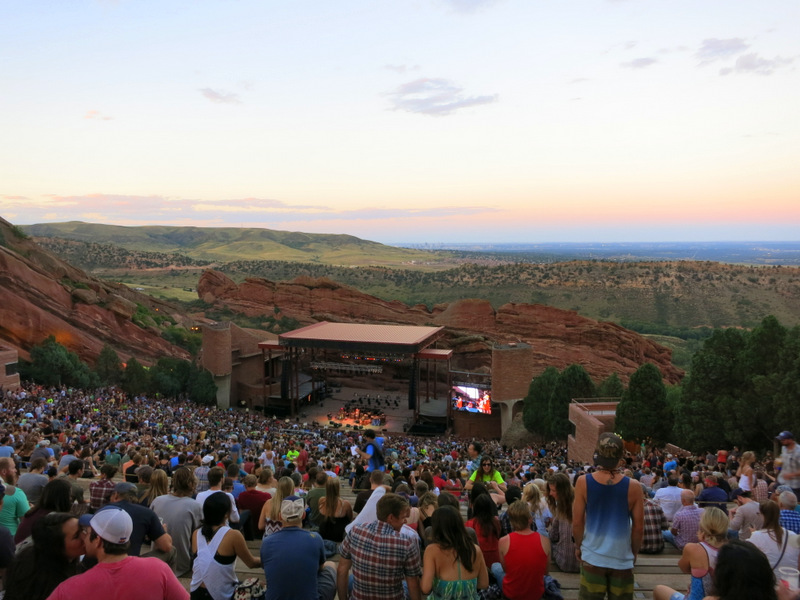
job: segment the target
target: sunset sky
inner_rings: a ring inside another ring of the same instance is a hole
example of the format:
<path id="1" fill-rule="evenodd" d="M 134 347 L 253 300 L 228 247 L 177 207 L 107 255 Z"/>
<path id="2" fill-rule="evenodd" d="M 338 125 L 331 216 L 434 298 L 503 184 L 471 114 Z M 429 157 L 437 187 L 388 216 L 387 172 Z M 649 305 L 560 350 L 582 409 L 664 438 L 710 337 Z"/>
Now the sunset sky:
<path id="1" fill-rule="evenodd" d="M 244 226 L 310 232 L 346 233 L 382 242 L 470 242 L 800 240 L 800 1 L 676 0 L 340 0 L 280 2 L 273 0 L 61 0 L 28 2 L 0 0 L 0 216 L 15 224 L 76 220 L 124 225 Z"/>

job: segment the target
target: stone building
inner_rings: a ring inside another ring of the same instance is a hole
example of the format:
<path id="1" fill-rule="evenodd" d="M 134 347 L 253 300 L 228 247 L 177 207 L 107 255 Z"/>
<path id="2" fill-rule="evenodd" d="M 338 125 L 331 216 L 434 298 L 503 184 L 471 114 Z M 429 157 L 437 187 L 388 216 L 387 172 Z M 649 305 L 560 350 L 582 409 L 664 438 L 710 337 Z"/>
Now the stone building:
<path id="1" fill-rule="evenodd" d="M 18 352 L 11 348 L 0 345 L 0 390 L 17 390 L 20 386 L 20 380 L 18 372 Z"/>

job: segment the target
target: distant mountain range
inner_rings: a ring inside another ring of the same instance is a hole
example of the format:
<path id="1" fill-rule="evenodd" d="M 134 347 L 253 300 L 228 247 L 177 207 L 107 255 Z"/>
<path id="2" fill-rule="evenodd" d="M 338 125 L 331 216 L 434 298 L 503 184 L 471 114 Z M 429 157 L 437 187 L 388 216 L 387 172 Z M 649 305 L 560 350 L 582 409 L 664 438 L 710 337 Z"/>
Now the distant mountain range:
<path id="1" fill-rule="evenodd" d="M 594 259 L 618 261 L 672 261 L 676 260 L 707 261 L 754 265 L 800 265 L 800 242 L 726 242 L 657 242 L 579 243 L 524 243 L 507 244 L 477 243 L 397 244 L 401 247 L 419 250 L 444 250 L 455 251 L 458 256 L 481 256 L 490 257 L 496 260 L 501 258 L 515 262 L 545 262 Z"/>
<path id="2" fill-rule="evenodd" d="M 431 260 L 435 256 L 425 251 L 389 246 L 348 235 L 326 234 L 312 234 L 253 228 L 213 228 L 166 226 L 148 226 L 130 227 L 73 221 L 60 223 L 48 223 L 20 226 L 25 233 L 34 237 L 58 238 L 100 244 L 112 244 L 128 250 L 161 253 L 177 253 L 199 261 L 272 260 L 311 262 L 344 265 L 398 265 L 415 261 Z"/>

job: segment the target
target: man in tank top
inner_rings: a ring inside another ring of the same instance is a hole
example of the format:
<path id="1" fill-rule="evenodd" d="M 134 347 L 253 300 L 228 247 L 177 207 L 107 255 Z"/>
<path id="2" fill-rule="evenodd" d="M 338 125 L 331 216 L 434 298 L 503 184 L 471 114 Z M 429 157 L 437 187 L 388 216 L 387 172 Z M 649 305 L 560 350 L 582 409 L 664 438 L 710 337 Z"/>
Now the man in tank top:
<path id="1" fill-rule="evenodd" d="M 602 600 L 607 596 L 609 600 L 632 600 L 634 583 L 633 570 L 635 560 L 642 543 L 643 533 L 643 496 L 639 483 L 623 475 L 621 470 L 624 448 L 622 439 L 612 433 L 605 433 L 600 436 L 594 457 L 595 471 L 577 480 L 575 488 L 575 499 L 573 505 L 573 532 L 577 556 L 581 563 L 581 576 L 578 600 Z"/>

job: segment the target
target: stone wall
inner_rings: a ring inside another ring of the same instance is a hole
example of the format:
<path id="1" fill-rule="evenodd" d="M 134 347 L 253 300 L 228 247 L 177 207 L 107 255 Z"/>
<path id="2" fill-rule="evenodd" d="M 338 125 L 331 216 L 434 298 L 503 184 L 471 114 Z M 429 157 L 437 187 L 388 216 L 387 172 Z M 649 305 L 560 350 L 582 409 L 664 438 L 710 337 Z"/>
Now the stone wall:
<path id="1" fill-rule="evenodd" d="M 0 345 L 0 389 L 5 390 L 17 390 L 20 386 L 20 380 L 18 372 L 18 355 L 17 351 Z"/>
<path id="2" fill-rule="evenodd" d="M 582 403 L 576 399 L 569 405 L 569 421 L 575 425 L 575 434 L 568 436 L 568 459 L 578 461 L 587 464 L 592 464 L 593 455 L 600 435 L 605 432 L 613 432 L 614 428 L 616 407 L 619 402 L 610 402 Z"/>

